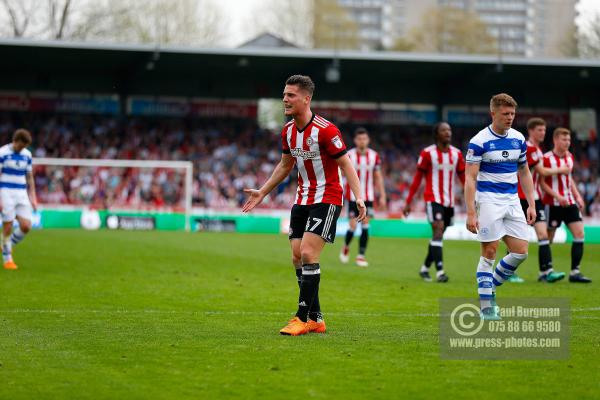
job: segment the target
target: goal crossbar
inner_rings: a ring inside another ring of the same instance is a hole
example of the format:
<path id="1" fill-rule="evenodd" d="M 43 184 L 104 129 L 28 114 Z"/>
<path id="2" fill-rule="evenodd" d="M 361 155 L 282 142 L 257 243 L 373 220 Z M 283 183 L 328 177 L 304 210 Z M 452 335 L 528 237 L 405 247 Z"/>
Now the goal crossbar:
<path id="1" fill-rule="evenodd" d="M 185 207 L 185 227 L 186 231 L 190 231 L 190 222 L 192 207 L 193 163 L 188 161 L 141 160 L 113 159 L 86 159 L 64 158 L 56 158 L 34 157 L 34 165 L 63 166 L 94 167 L 123 168 L 152 168 L 175 169 L 181 169 L 185 170 L 185 196 L 184 201 Z"/>

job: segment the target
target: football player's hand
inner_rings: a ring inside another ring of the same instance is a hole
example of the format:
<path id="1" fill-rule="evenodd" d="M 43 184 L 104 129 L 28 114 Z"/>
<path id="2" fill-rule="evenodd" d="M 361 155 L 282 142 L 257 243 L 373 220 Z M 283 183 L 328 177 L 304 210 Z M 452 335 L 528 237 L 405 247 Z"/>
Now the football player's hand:
<path id="1" fill-rule="evenodd" d="M 244 193 L 248 194 L 248 198 L 244 205 L 243 204 L 242 211 L 245 213 L 249 212 L 262 202 L 265 196 L 260 190 L 252 189 L 244 189 Z"/>
<path id="2" fill-rule="evenodd" d="M 563 174 L 568 175 L 571 171 L 570 167 L 566 165 L 558 168 L 558 172 L 559 174 Z"/>
<path id="3" fill-rule="evenodd" d="M 467 230 L 475 234 L 477 234 L 479 229 L 479 225 L 477 215 L 476 213 L 468 213 L 467 216 L 466 226 Z"/>
<path id="4" fill-rule="evenodd" d="M 582 212 L 585 208 L 585 203 L 583 199 L 580 196 L 576 198 L 576 200 L 577 204 L 581 211 L 582 209 Z"/>
<path id="5" fill-rule="evenodd" d="M 410 204 L 406 204 L 403 210 L 403 214 L 404 216 L 408 216 L 410 214 L 411 210 L 411 206 Z"/>
<path id="6" fill-rule="evenodd" d="M 558 196 L 557 199 L 560 205 L 564 207 L 569 205 L 568 201 L 567 200 L 564 196 Z"/>
<path id="7" fill-rule="evenodd" d="M 537 214 L 534 206 L 529 206 L 527 210 L 527 222 L 529 225 L 533 225 L 535 222 Z"/>
<path id="8" fill-rule="evenodd" d="M 30 202 L 33 209 L 33 211 L 37 211 L 38 206 L 37 199 L 35 198 L 33 199 L 31 199 Z"/>
<path id="9" fill-rule="evenodd" d="M 356 219 L 358 221 L 356 222 L 361 222 L 365 219 L 367 210 L 363 200 L 361 199 L 357 199 L 356 202 L 359 213 L 359 214 Z"/>

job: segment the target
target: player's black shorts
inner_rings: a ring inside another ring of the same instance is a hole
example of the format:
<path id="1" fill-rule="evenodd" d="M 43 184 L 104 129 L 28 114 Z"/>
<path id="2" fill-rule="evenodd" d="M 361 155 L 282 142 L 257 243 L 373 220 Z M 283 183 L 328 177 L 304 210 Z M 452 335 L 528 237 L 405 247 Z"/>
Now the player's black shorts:
<path id="1" fill-rule="evenodd" d="M 435 221 L 443 221 L 446 227 L 453 225 L 454 209 L 453 207 L 446 207 L 438 203 L 434 202 L 426 202 L 426 210 L 427 216 L 429 223 L 433 223 Z"/>
<path id="2" fill-rule="evenodd" d="M 337 222 L 341 212 L 342 207 L 330 204 L 321 203 L 310 205 L 300 205 L 296 204 L 292 207 L 290 219 L 289 239 L 302 239 L 304 232 L 310 232 L 321 236 L 326 242 L 333 243 L 335 239 Z"/>
<path id="3" fill-rule="evenodd" d="M 562 206 L 558 206 L 546 205 L 546 213 L 548 220 L 548 225 L 550 229 L 558 228 L 563 221 L 567 225 L 574 222 L 582 221 L 582 216 L 580 210 L 577 205 Z"/>
<path id="4" fill-rule="evenodd" d="M 348 214 L 348 218 L 356 218 L 359 214 L 357 203 L 353 201 L 349 201 Z M 372 217 L 373 217 L 373 202 L 371 201 L 364 201 L 367 211 L 367 216 Z"/>
<path id="5" fill-rule="evenodd" d="M 547 217 L 545 207 L 542 202 L 542 201 L 538 199 L 539 200 L 535 200 L 535 204 L 536 216 L 535 223 L 541 222 L 545 222 L 547 221 Z M 528 203 L 526 199 L 520 199 L 521 206 L 526 218 L 527 218 L 527 215 Z"/>

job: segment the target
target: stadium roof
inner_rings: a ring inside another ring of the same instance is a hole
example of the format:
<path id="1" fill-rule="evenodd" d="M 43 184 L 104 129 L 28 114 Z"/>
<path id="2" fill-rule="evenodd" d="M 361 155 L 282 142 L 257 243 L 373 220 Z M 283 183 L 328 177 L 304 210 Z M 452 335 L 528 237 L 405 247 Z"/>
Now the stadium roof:
<path id="1" fill-rule="evenodd" d="M 485 104 L 491 94 L 503 91 L 513 94 L 521 104 L 533 107 L 591 106 L 600 110 L 600 60 L 504 58 L 492 55 L 481 56 L 380 52 L 372 52 L 258 48 L 212 49 L 181 47 L 158 47 L 151 45 L 131 45 L 13 40 L 0 40 L 0 90 L 45 91 L 200 97 L 235 98 L 280 97 L 283 82 L 287 76 L 296 73 L 310 74 L 317 83 L 316 99 L 327 100 L 446 104 Z M 334 63 L 339 63 L 340 78 L 338 82 L 327 81 L 327 71 Z"/>

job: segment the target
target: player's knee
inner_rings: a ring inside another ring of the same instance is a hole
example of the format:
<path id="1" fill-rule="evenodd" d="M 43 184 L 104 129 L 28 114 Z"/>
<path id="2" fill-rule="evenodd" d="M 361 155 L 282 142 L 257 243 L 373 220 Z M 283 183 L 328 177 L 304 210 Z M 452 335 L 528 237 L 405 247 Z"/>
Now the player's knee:
<path id="1" fill-rule="evenodd" d="M 316 262 L 317 255 L 315 249 L 314 249 L 310 246 L 302 246 L 300 252 L 301 250 L 301 263 L 303 264 L 312 263 Z"/>
<path id="2" fill-rule="evenodd" d="M 30 231 L 31 227 L 31 223 L 22 223 L 24 224 L 20 224 L 20 228 L 22 232 L 26 234 Z"/>
<path id="3" fill-rule="evenodd" d="M 301 254 L 297 254 L 295 252 L 292 256 L 292 262 L 295 267 L 298 268 L 302 266 L 302 261 Z"/>
<path id="4" fill-rule="evenodd" d="M 482 250 L 482 256 L 488 259 L 492 260 L 496 258 L 496 248 L 486 248 Z"/>

